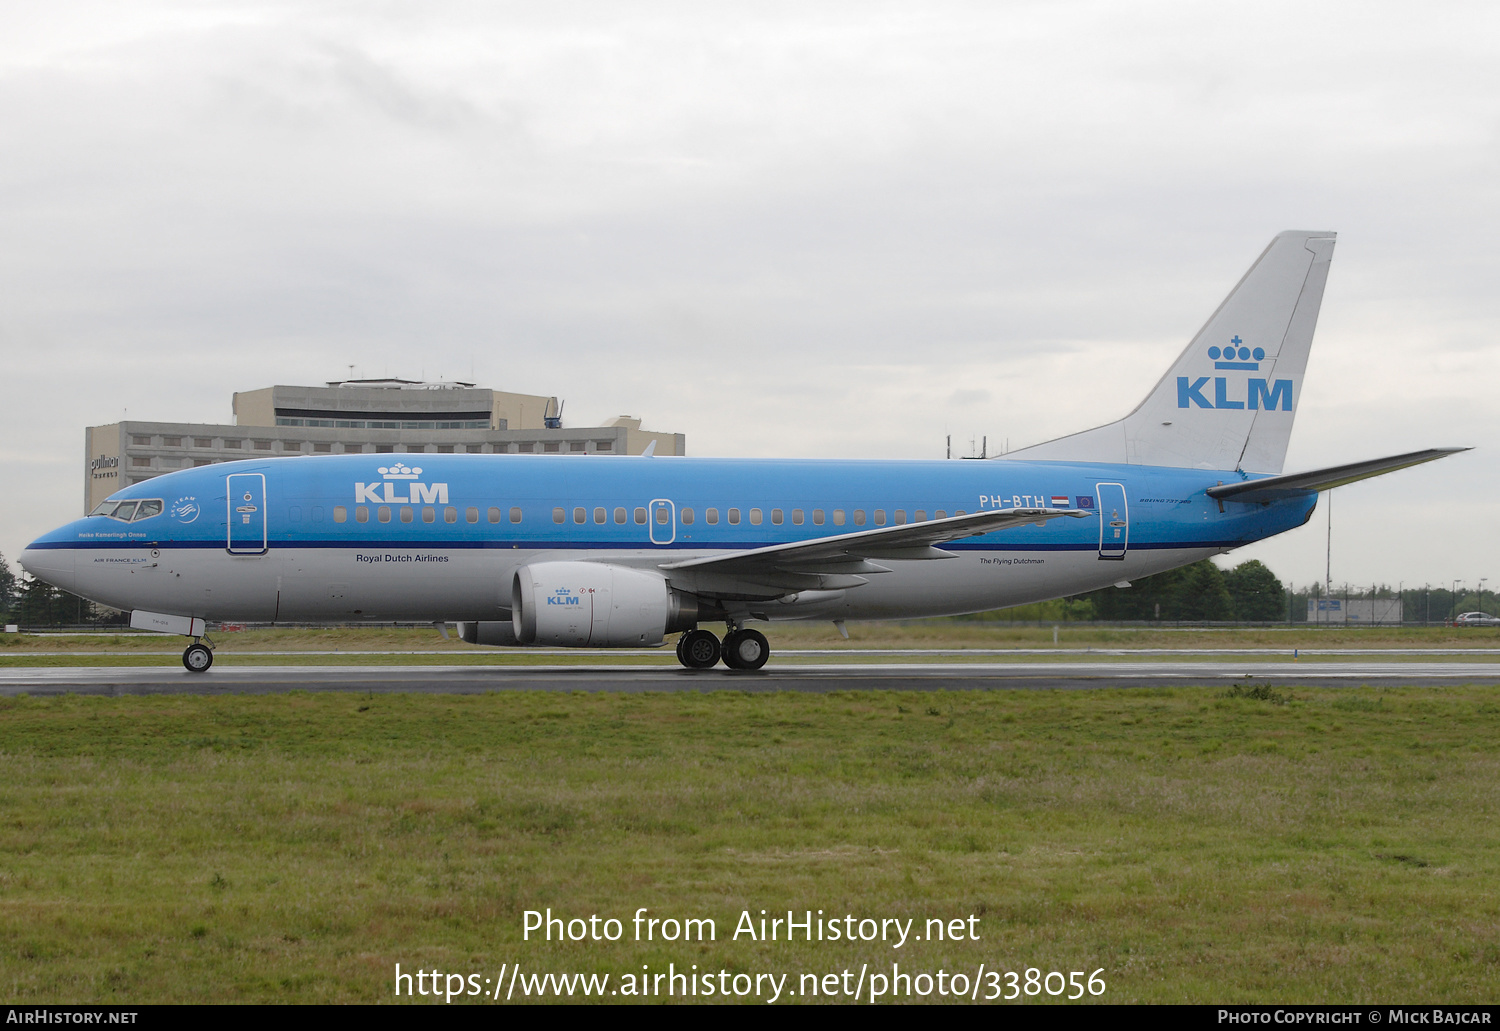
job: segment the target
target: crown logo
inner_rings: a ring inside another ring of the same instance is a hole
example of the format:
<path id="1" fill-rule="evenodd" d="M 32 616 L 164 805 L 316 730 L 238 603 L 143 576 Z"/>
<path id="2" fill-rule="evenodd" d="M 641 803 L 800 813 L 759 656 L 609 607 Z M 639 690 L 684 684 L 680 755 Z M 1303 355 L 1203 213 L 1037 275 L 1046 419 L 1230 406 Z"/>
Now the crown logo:
<path id="1" fill-rule="evenodd" d="M 1260 362 L 1267 356 L 1265 350 L 1260 347 L 1251 348 L 1244 346 L 1241 338 L 1237 335 L 1230 339 L 1230 346 L 1224 347 L 1212 346 L 1208 348 L 1208 357 L 1214 361 L 1215 369 L 1258 371 Z"/>
<path id="2" fill-rule="evenodd" d="M 411 468 L 399 462 L 389 467 L 381 467 L 377 470 L 386 480 L 416 480 L 422 472 L 422 468 Z"/>

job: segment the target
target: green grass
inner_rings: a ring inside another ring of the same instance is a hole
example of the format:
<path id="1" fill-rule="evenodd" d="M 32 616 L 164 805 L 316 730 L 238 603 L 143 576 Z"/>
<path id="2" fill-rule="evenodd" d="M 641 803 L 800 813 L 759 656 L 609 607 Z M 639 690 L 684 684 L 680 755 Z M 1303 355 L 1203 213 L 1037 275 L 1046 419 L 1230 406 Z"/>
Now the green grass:
<path id="1" fill-rule="evenodd" d="M 374 1001 L 392 998 L 394 965 L 487 976 L 518 960 L 527 970 L 633 972 L 645 965 L 802 974 L 899 961 L 904 969 L 1104 969 L 1105 1001 L 1492 1001 L 1500 986 L 1500 707 L 1491 688 L 1448 686 L 1423 689 L 1278 689 L 1236 696 L 1220 688 L 961 693 L 350 695 L 0 699 L 0 990 L 9 1002 Z M 980 942 L 884 945 L 729 941 L 739 912 L 789 909 L 874 917 L 979 918 Z M 658 916 L 715 918 L 720 939 L 704 944 L 521 942 L 524 910 L 627 918 L 641 906 Z"/>

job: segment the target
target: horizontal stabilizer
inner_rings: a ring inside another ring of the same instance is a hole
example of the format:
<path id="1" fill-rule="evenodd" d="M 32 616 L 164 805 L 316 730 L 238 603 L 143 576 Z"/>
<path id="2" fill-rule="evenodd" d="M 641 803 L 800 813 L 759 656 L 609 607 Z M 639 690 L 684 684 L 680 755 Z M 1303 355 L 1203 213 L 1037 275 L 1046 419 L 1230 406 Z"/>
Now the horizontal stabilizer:
<path id="1" fill-rule="evenodd" d="M 1325 490 L 1441 458 L 1470 449 L 1465 447 L 1431 449 L 1307 472 L 1281 475 L 1212 487 L 1206 493 L 1217 500 L 1230 500 L 1242 502 L 1267 502 L 1302 493 Z"/>

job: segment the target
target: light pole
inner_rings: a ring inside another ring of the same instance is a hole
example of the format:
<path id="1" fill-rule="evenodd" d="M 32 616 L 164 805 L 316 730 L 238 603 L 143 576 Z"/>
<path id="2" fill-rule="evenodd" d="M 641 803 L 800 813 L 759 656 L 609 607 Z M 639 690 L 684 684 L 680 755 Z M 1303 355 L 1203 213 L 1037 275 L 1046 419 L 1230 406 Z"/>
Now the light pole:
<path id="1" fill-rule="evenodd" d="M 1450 590 L 1450 598 L 1451 604 L 1450 619 L 1450 624 L 1457 615 L 1457 600 L 1456 589 L 1458 581 L 1456 579 L 1452 581 L 1452 586 Z"/>

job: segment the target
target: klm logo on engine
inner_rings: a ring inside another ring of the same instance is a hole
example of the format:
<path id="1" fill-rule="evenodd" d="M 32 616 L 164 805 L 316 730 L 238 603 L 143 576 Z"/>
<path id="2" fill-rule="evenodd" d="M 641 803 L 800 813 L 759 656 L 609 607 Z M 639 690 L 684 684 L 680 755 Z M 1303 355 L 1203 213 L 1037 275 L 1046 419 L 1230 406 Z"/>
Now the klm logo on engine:
<path id="1" fill-rule="evenodd" d="M 581 596 L 575 594 L 566 588 L 558 588 L 554 593 L 546 598 L 546 604 L 550 606 L 577 606 L 581 604 Z"/>
<path id="2" fill-rule="evenodd" d="M 355 486 L 355 504 L 449 504 L 448 485 L 444 483 L 425 484 L 417 481 L 422 472 L 421 467 L 411 468 L 399 462 L 389 467 L 380 467 L 377 471 L 383 475 L 383 482 L 367 483 L 357 482 Z M 400 495 L 395 494 L 398 486 L 405 492 Z"/>
<path id="3" fill-rule="evenodd" d="M 1289 379 L 1270 380 L 1251 376 L 1244 381 L 1243 393 L 1239 388 L 1240 379 L 1223 376 L 1212 377 L 1212 397 L 1205 393 L 1211 380 L 1209 376 L 1196 377 L 1178 376 L 1177 381 L 1178 408 L 1183 409 L 1194 407 L 1207 409 L 1272 410 L 1293 411 L 1293 382 Z M 1243 342 L 1237 334 L 1226 348 L 1210 347 L 1207 352 L 1216 370 L 1258 371 L 1266 355 L 1264 348 L 1243 346 Z"/>

